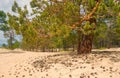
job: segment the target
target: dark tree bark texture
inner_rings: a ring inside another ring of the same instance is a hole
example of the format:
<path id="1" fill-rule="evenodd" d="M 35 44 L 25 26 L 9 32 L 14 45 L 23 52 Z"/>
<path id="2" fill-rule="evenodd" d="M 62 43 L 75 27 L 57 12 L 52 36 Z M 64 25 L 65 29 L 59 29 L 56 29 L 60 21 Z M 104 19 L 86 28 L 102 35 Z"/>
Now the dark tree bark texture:
<path id="1" fill-rule="evenodd" d="M 78 42 L 78 51 L 77 49 L 78 54 L 85 54 L 90 53 L 92 49 L 92 45 L 94 36 L 94 34 L 92 33 L 88 35 L 83 34 L 81 35 L 80 34 L 82 33 L 78 33 L 79 35 L 80 36 L 81 36 L 81 39 L 79 37 Z M 89 20 L 90 24 L 94 24 L 94 27 L 91 29 L 88 30 L 93 31 L 96 29 L 96 19 L 94 18 L 92 18 Z"/>
<path id="2" fill-rule="evenodd" d="M 92 45 L 94 34 L 85 35 L 85 34 L 78 33 L 79 36 L 81 36 L 81 38 L 78 38 L 78 46 L 77 53 L 79 54 L 81 54 L 86 53 L 84 54 L 89 53 L 90 53 L 92 49 Z M 97 19 L 93 18 L 95 13 L 96 12 L 98 7 L 99 7 L 99 3 L 100 4 L 102 0 L 97 0 L 97 2 L 95 6 L 91 12 L 83 17 L 82 19 L 74 24 L 73 24 L 72 28 L 75 29 L 76 27 L 80 27 L 84 21 L 89 21 L 91 25 L 93 22 L 94 24 L 94 25 L 93 29 L 91 29 L 89 30 L 94 31 L 96 27 L 96 20 Z M 80 31 L 82 29 L 81 27 Z M 79 30 L 78 31 L 79 33 Z"/>

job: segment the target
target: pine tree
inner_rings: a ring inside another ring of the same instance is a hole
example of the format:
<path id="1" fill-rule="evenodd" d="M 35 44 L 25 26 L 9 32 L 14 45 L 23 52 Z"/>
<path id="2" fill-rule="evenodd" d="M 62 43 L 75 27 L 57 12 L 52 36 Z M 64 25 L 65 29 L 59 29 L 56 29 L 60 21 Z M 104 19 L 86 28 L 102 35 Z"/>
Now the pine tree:
<path id="1" fill-rule="evenodd" d="M 62 1 L 54 0 L 47 1 L 43 0 L 32 0 L 31 3 L 30 3 L 33 10 L 32 16 L 33 15 L 34 16 L 31 20 L 27 18 L 28 14 L 27 6 L 24 7 L 24 9 L 21 9 L 15 1 L 14 4 L 12 8 L 13 12 L 17 13 L 19 15 L 17 16 L 9 14 L 8 13 L 9 18 L 8 22 L 11 27 L 15 29 L 16 33 L 20 34 L 23 36 L 22 45 L 23 43 L 22 47 L 25 49 L 31 50 L 37 50 L 42 49 L 43 51 L 50 50 L 56 48 L 63 48 L 65 49 L 77 44 L 77 50 L 78 54 L 85 53 L 90 53 L 92 48 L 93 39 L 95 39 L 94 42 L 95 44 L 98 43 L 98 47 L 99 47 L 99 43 L 102 43 L 100 46 L 104 46 L 111 45 L 113 40 L 116 40 L 110 37 L 114 35 L 114 33 L 117 33 L 118 35 L 116 35 L 117 39 L 119 39 L 119 34 L 119 29 L 117 29 L 119 26 L 119 17 L 120 5 L 119 7 L 120 2 L 117 2 L 117 3 L 113 0 L 60 0 Z M 107 25 L 110 24 L 110 26 Z M 93 37 L 96 36 L 95 38 Z"/>
<path id="2" fill-rule="evenodd" d="M 13 42 L 14 38 L 14 33 L 12 28 L 8 25 L 7 20 L 7 16 L 5 12 L 1 11 L 0 12 L 0 31 L 1 29 L 4 33 L 4 36 L 9 38 L 8 41 L 8 48 L 12 49 Z"/>
<path id="3" fill-rule="evenodd" d="M 7 17 L 4 11 L 0 11 L 0 30 L 5 31 L 9 30 L 8 29 L 7 25 L 6 27 L 7 23 L 6 18 Z"/>
<path id="4" fill-rule="evenodd" d="M 71 28 L 76 31 L 77 31 L 78 37 L 78 54 L 83 53 L 87 53 L 91 51 L 92 47 L 93 34 L 92 32 L 95 28 L 96 23 L 95 14 L 96 10 L 97 12 L 97 8 L 98 8 L 101 1 L 101 0 L 96 1 L 92 0 L 88 1 L 84 0 L 83 1 L 81 0 L 73 1 L 75 0 L 71 1 L 67 0 L 63 1 L 59 1 L 55 0 L 56 1 L 50 1 L 49 3 L 46 1 L 42 1 L 32 0 L 31 4 L 34 9 L 35 13 L 41 13 L 41 16 L 45 11 L 46 15 L 44 15 L 44 17 L 48 17 L 52 19 L 51 20 L 49 21 L 48 19 L 47 23 L 49 23 L 49 25 L 57 22 L 56 20 L 55 21 L 51 21 L 52 20 L 54 19 L 58 19 L 60 22 L 57 23 L 57 24 L 59 27 L 63 25 L 63 26 L 66 25 L 69 27 L 67 28 Z M 41 6 L 37 3 L 45 4 L 46 6 L 42 6 L 41 4 Z M 42 13 L 37 11 L 39 11 L 43 8 L 44 7 L 44 8 L 42 12 Z M 80 14 L 80 9 L 84 11 Z M 36 11 L 35 12 L 35 8 L 40 9 Z M 80 5 L 82 6 L 84 6 L 80 8 Z M 84 24 L 85 23 L 87 24 Z"/>

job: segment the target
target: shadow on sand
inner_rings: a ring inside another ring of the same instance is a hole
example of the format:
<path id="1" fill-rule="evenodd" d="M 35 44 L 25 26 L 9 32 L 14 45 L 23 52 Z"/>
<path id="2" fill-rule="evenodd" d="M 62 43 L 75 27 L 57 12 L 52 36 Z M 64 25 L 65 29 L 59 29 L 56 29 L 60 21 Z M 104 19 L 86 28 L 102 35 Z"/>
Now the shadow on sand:
<path id="1" fill-rule="evenodd" d="M 108 58 L 113 62 L 120 62 L 120 51 L 93 51 L 92 54 L 101 55 L 101 59 L 103 57 Z"/>

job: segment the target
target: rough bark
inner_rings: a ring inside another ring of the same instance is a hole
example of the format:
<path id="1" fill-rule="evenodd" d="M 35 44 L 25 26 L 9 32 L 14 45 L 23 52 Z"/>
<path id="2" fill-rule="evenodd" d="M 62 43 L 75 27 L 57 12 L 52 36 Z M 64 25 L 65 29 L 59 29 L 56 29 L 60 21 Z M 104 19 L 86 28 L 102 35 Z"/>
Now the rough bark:
<path id="1" fill-rule="evenodd" d="M 92 48 L 93 36 L 94 38 L 93 34 L 88 35 L 84 35 L 83 33 L 81 41 L 79 39 L 78 46 L 78 54 L 86 54 L 91 52 Z"/>
<path id="2" fill-rule="evenodd" d="M 79 37 L 79 40 L 78 40 L 78 51 L 77 50 L 78 54 L 87 54 L 87 53 L 90 53 L 92 49 L 92 42 L 93 42 L 94 33 L 90 33 L 91 34 L 85 35 L 85 34 L 78 33 L 79 34 L 79 36 L 81 36 L 81 37 Z M 91 31 L 94 31 L 96 29 L 96 19 L 95 18 L 91 18 L 89 21 L 90 22 L 90 24 L 94 24 L 94 27 L 90 28 L 89 30 Z M 81 34 L 81 35 L 80 34 Z M 81 39 L 80 39 L 81 38 Z"/>
<path id="3" fill-rule="evenodd" d="M 94 35 L 92 34 L 86 35 L 84 34 L 80 35 L 80 33 L 77 34 L 82 37 L 81 38 L 81 40 L 79 37 L 78 42 L 78 46 L 77 53 L 79 54 L 81 54 L 86 53 L 84 54 L 89 53 L 90 53 L 92 49 L 92 44 Z M 83 19 L 82 19 L 74 24 L 73 27 L 74 28 L 79 27 L 77 26 L 81 26 L 82 22 L 87 21 L 89 21 L 91 24 L 94 23 L 95 27 L 92 29 L 89 30 L 94 31 L 96 27 L 96 20 L 97 19 L 93 18 L 94 14 L 96 11 L 101 1 L 102 0 L 98 0 L 98 2 L 97 2 L 95 7 L 93 9 L 89 14 L 84 16 Z M 81 27 L 79 31 L 82 29 Z"/>

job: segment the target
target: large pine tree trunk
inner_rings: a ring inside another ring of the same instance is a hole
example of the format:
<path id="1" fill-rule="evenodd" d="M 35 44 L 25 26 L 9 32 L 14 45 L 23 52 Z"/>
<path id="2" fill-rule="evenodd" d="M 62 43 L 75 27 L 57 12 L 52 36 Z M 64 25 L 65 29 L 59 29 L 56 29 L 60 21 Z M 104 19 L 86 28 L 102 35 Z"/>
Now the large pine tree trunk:
<path id="1" fill-rule="evenodd" d="M 87 35 L 83 34 L 81 36 L 79 32 L 78 35 L 82 37 L 80 39 L 79 37 L 78 44 L 78 52 L 77 50 L 78 54 L 85 54 L 90 53 L 92 49 L 92 44 L 94 35 L 95 34 L 91 33 Z M 93 31 L 96 29 L 96 19 L 94 18 L 92 18 L 89 20 L 90 24 L 94 24 L 93 28 L 91 28 L 88 30 Z"/>
<path id="2" fill-rule="evenodd" d="M 85 54 L 90 53 L 92 49 L 93 35 L 94 34 L 89 34 L 91 35 L 82 35 L 82 39 L 78 41 L 78 51 L 77 49 L 78 54 Z"/>
<path id="3" fill-rule="evenodd" d="M 88 53 L 91 52 L 92 48 L 93 36 L 93 34 L 88 34 L 90 35 L 82 35 L 81 41 L 79 37 L 78 42 L 78 49 L 77 50 L 78 54 L 84 53 Z M 96 0 L 96 4 L 92 11 L 88 14 L 84 16 L 81 20 L 77 22 L 73 25 L 73 29 L 77 26 L 83 25 L 81 24 L 85 21 L 89 21 L 92 25 L 93 22 L 95 24 L 95 28 L 93 28 L 93 31 L 96 27 L 96 19 L 94 18 L 94 14 L 99 6 L 99 4 L 100 4 L 102 0 Z M 92 30 L 91 29 L 91 31 L 92 31 Z M 78 33 L 78 35 L 79 35 L 79 34 Z"/>

